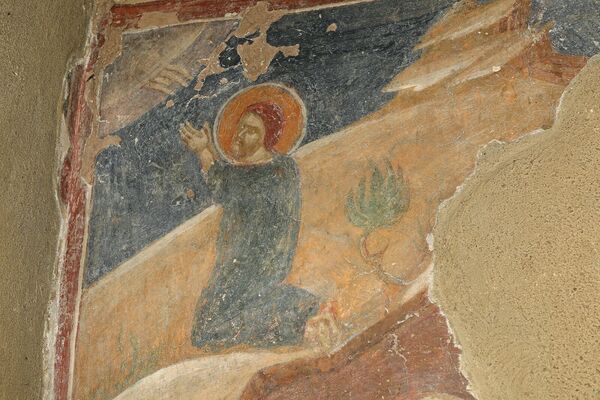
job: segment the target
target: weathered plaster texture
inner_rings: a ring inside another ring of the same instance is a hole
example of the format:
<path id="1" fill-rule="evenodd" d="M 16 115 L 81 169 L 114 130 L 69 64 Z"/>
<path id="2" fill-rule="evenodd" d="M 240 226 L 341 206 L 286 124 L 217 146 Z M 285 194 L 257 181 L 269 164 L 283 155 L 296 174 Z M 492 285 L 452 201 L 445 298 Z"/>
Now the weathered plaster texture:
<path id="1" fill-rule="evenodd" d="M 600 189 L 598 172 L 600 168 L 600 57 L 591 61 L 564 94 L 557 120 L 553 128 L 509 145 L 492 144 L 483 152 L 475 174 L 441 212 L 435 235 L 436 262 L 433 293 L 447 315 L 463 351 L 463 367 L 471 381 L 475 393 L 480 400 L 532 399 L 600 399 L 600 358 L 597 351 L 600 338 Z"/>
<path id="2" fill-rule="evenodd" d="M 35 0 L 0 0 L 0 91 L 0 134 L 2 138 L 0 149 L 0 361 L 0 399 L 37 399 L 41 397 L 43 369 L 43 340 L 46 311 L 50 300 L 59 226 L 58 209 L 54 194 L 56 170 L 56 148 L 63 80 L 69 59 L 84 43 L 86 22 L 84 0 L 40 1 Z"/>

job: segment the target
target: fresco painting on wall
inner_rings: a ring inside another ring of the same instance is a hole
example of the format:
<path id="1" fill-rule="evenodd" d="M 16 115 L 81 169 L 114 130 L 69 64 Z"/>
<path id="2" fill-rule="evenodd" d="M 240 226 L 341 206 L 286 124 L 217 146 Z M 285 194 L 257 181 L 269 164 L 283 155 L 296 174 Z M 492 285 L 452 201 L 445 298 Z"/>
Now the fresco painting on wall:
<path id="1" fill-rule="evenodd" d="M 208 284 L 197 307 L 192 333 L 192 343 L 198 348 L 226 347 L 238 344 L 247 344 L 259 347 L 300 343 L 307 319 L 316 313 L 317 298 L 305 290 L 283 283 L 290 270 L 297 242 L 300 217 L 300 184 L 297 164 L 287 154 L 301 138 L 305 112 L 290 90 L 278 85 L 261 85 L 245 90 L 230 101 L 219 116 L 214 142 L 207 122 L 199 131 L 186 122 L 181 131 L 182 140 L 199 158 L 213 201 L 220 203 L 223 209 L 218 240 L 216 262 Z"/>
<path id="2" fill-rule="evenodd" d="M 443 314 L 427 293 L 434 266 L 431 233 L 438 209 L 473 170 L 479 150 L 492 140 L 509 141 L 552 125 L 561 93 L 586 62 L 585 52 L 559 53 L 552 46 L 551 26 L 534 19 L 531 1 L 375 0 L 370 1 L 250 2 L 230 11 L 224 4 L 208 9 L 191 1 L 113 5 L 94 69 L 96 79 L 88 84 L 88 99 L 97 117 L 85 147 L 81 177 L 89 184 L 90 197 L 71 392 L 75 399 L 475 399 L 460 368 L 460 353 Z"/>

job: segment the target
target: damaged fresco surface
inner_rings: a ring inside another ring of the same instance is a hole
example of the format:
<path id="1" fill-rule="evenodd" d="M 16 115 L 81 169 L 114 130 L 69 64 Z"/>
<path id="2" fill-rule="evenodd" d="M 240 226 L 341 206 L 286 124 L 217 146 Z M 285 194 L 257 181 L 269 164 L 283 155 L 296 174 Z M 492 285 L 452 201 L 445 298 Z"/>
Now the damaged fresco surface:
<path id="1" fill-rule="evenodd" d="M 598 2 L 582 1 L 575 7 L 581 18 L 552 1 L 506 0 L 481 1 L 425 0 L 214 2 L 187 1 L 117 2 L 101 22 L 89 74 L 80 96 L 91 115 L 78 177 L 86 183 L 88 193 L 72 375 L 65 386 L 74 399 L 476 399 L 460 367 L 460 352 L 443 313 L 428 294 L 434 268 L 432 236 L 437 210 L 472 173 L 479 151 L 491 141 L 512 141 L 552 125 L 562 93 L 592 55 L 600 51 L 600 17 L 591 17 Z"/>

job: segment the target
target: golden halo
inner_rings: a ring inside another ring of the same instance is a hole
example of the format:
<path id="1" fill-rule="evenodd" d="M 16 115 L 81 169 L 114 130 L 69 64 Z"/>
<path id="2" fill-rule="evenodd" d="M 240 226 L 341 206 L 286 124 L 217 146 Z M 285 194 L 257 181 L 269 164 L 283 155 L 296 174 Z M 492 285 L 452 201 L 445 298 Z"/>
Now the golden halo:
<path id="1" fill-rule="evenodd" d="M 223 158 L 231 162 L 236 162 L 232 152 L 232 143 L 240 119 L 249 107 L 257 103 L 267 102 L 274 103 L 281 108 L 284 118 L 283 128 L 278 142 L 274 145 L 273 150 L 279 154 L 289 154 L 299 146 L 305 134 L 306 122 L 306 109 L 301 99 L 294 90 L 279 83 L 266 83 L 247 88 L 232 96 L 223 106 L 217 116 L 213 133 L 213 141 L 217 150 Z"/>

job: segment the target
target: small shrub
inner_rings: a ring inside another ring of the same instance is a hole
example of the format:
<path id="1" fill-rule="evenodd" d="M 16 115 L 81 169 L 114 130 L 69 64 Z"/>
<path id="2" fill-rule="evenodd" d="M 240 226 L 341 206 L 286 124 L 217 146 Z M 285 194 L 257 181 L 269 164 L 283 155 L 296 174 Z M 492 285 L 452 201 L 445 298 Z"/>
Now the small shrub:
<path id="1" fill-rule="evenodd" d="M 363 229 L 365 237 L 377 229 L 394 225 L 408 208 L 409 204 L 409 192 L 401 168 L 395 170 L 389 160 L 386 161 L 385 176 L 376 165 L 372 163 L 369 189 L 367 192 L 367 180 L 364 176 L 360 181 L 356 190 L 350 190 L 347 196 L 346 205 L 346 213 L 349 220 L 353 225 Z"/>

